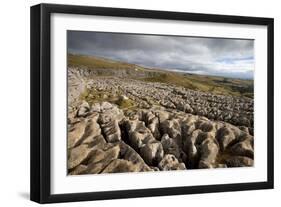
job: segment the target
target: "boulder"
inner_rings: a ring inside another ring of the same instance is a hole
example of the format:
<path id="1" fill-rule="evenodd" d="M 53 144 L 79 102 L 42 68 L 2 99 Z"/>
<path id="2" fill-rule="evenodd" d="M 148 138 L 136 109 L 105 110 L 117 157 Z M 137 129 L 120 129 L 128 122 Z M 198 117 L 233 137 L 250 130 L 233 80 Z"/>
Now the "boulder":
<path id="1" fill-rule="evenodd" d="M 195 146 L 198 136 L 203 132 L 199 129 L 195 129 L 191 134 L 192 135 L 188 135 L 185 137 L 184 146 L 183 148 L 185 152 L 186 152 L 188 157 L 191 162 L 195 162 L 195 161 L 198 156 L 198 152 L 196 145 Z"/>
<path id="2" fill-rule="evenodd" d="M 119 127 L 118 121 L 116 120 L 111 120 L 106 123 L 102 124 L 101 125 L 102 131 L 106 138 L 107 142 L 117 142 L 121 140 L 121 131 Z"/>
<path id="3" fill-rule="evenodd" d="M 102 148 L 96 148 L 92 151 L 89 159 L 88 164 L 91 164 L 99 162 L 104 162 L 106 160 L 110 160 L 117 159 L 119 155 L 120 151 L 120 146 L 118 145 L 107 144 Z"/>
<path id="4" fill-rule="evenodd" d="M 139 164 L 135 164 L 132 162 L 127 160 L 119 159 L 115 159 L 101 172 L 104 173 L 114 173 L 131 172 L 140 172 L 140 168 L 141 169 Z"/>
<path id="5" fill-rule="evenodd" d="M 87 168 L 87 166 L 82 164 L 79 165 L 73 169 L 73 170 L 69 172 L 69 175 L 75 175 L 84 174 L 84 172 Z"/>
<path id="6" fill-rule="evenodd" d="M 146 129 L 144 122 L 136 120 L 129 120 L 125 121 L 125 127 L 127 131 L 129 140 L 131 144 L 134 149 L 138 149 L 140 148 L 145 144 L 146 144 L 151 141 L 155 140 L 151 132 L 147 127 Z"/>
<path id="7" fill-rule="evenodd" d="M 162 137 L 161 142 L 165 154 L 172 154 L 178 159 L 180 159 L 180 154 L 181 156 L 180 149 L 174 139 L 170 138 L 168 134 L 164 134 Z"/>
<path id="8" fill-rule="evenodd" d="M 89 148 L 88 145 L 84 144 L 83 144 L 69 150 L 68 155 L 68 169 L 71 169 L 77 166 L 87 159 L 89 157 L 90 153 L 92 150 L 92 148 Z"/>
<path id="9" fill-rule="evenodd" d="M 221 150 L 224 151 L 228 146 L 230 144 L 235 141 L 236 138 L 234 133 L 233 132 L 230 128 L 225 126 L 225 127 L 220 128 L 217 132 L 216 137 L 220 145 Z"/>
<path id="10" fill-rule="evenodd" d="M 145 162 L 149 165 L 157 165 L 162 159 L 164 155 L 164 153 L 163 148 L 161 143 L 157 141 L 153 141 L 146 144 L 140 148 L 140 154 L 143 158 Z"/>
<path id="11" fill-rule="evenodd" d="M 240 126 L 239 129 L 247 134 L 250 134 L 249 129 L 248 127 L 244 126 Z"/>
<path id="12" fill-rule="evenodd" d="M 144 130 L 146 131 L 136 131 L 129 134 L 129 140 L 131 144 L 134 149 L 138 149 L 145 145 L 146 144 L 152 141 L 154 141 L 154 137 L 152 135 L 150 131 Z"/>
<path id="13" fill-rule="evenodd" d="M 119 109 L 116 105 L 113 105 L 109 103 L 107 102 L 103 102 L 101 105 L 101 114 L 100 112 L 98 122 L 102 124 L 102 123 L 106 123 L 112 120 L 117 120 L 118 122 L 122 120 L 124 117 L 123 111 Z M 108 103 L 109 104 L 111 105 L 109 107 Z M 103 104 L 104 103 L 106 104 Z"/>
<path id="14" fill-rule="evenodd" d="M 204 132 L 200 131 L 202 132 L 198 133 L 198 136 L 197 136 L 195 144 L 197 145 L 201 145 L 201 143 L 202 143 L 207 139 L 211 139 L 216 142 L 218 141 L 216 140 L 215 139 L 215 135 L 214 131 L 208 132 Z"/>
<path id="15" fill-rule="evenodd" d="M 67 146 L 68 148 L 72 148 L 75 147 L 75 146 L 81 139 L 85 131 L 86 125 L 86 120 L 82 120 L 82 121 L 77 123 L 71 127 L 69 128 L 68 133 L 68 139 Z"/>
<path id="16" fill-rule="evenodd" d="M 102 102 L 100 105 L 101 112 L 103 112 L 109 110 L 113 108 L 113 105 L 111 103 L 107 102 Z"/>
<path id="17" fill-rule="evenodd" d="M 77 112 L 77 116 L 80 117 L 86 116 L 90 110 L 90 107 L 88 103 L 89 102 L 83 101 L 81 105 L 79 107 Z"/>
<path id="18" fill-rule="evenodd" d="M 155 117 L 151 119 L 148 125 L 148 130 L 149 128 L 155 138 L 158 139 L 162 138 L 161 137 L 161 135 L 159 131 L 159 121 L 157 117 Z"/>
<path id="19" fill-rule="evenodd" d="M 94 137 L 99 136 L 97 135 L 101 135 L 101 129 L 98 123 L 97 124 L 97 119 L 98 117 L 96 116 L 89 120 L 85 129 L 85 132 L 82 138 L 82 143 L 87 144 L 88 144 L 92 142 L 93 142 Z"/>
<path id="20" fill-rule="evenodd" d="M 170 114 L 169 113 L 169 112 L 163 110 L 159 110 L 156 112 L 156 116 L 158 117 L 160 123 L 164 122 L 165 120 L 169 119 Z"/>
<path id="21" fill-rule="evenodd" d="M 204 132 L 210 132 L 214 130 L 214 126 L 211 121 L 200 121 L 196 123 L 197 127 L 197 129 L 200 129 Z"/>
<path id="22" fill-rule="evenodd" d="M 85 169 L 84 174 L 93 174 L 100 173 L 106 166 L 110 164 L 110 162 L 118 158 L 120 151 L 120 146 L 118 145 L 113 146 L 109 144 L 107 144 L 104 148 L 100 149 L 98 148 L 92 151 L 91 155 L 88 162 L 88 166 L 86 170 Z"/>
<path id="23" fill-rule="evenodd" d="M 121 95 L 119 98 L 120 101 L 124 101 L 130 99 L 125 95 Z"/>
<path id="24" fill-rule="evenodd" d="M 254 165 L 254 163 L 253 159 L 247 157 L 239 156 L 234 156 L 229 158 L 225 161 L 225 162 L 228 168 L 229 167 L 250 167 Z"/>
<path id="25" fill-rule="evenodd" d="M 142 113 L 141 117 L 146 124 L 147 128 L 151 131 L 153 135 L 156 139 L 160 139 L 161 137 L 161 135 L 159 131 L 159 121 L 158 117 L 157 117 L 150 111 L 142 111 Z"/>
<path id="26" fill-rule="evenodd" d="M 168 134 L 171 138 L 175 139 L 175 140 L 179 147 L 183 146 L 182 145 L 181 128 L 181 127 L 180 123 L 178 119 L 174 119 L 172 120 L 165 120 L 164 122 L 160 123 L 160 127 L 162 134 Z"/>
<path id="27" fill-rule="evenodd" d="M 182 127 L 181 125 L 182 131 L 183 142 L 184 141 L 185 141 L 184 139 L 189 136 L 190 136 L 193 131 L 197 129 L 196 128 L 195 123 L 197 119 L 196 120 L 195 116 L 190 116 L 192 117 L 189 117 L 182 122 Z"/>
<path id="28" fill-rule="evenodd" d="M 101 112 L 101 105 L 98 103 L 93 103 L 90 110 L 92 112 Z"/>
<path id="29" fill-rule="evenodd" d="M 218 146 L 213 139 L 205 139 L 200 146 L 200 158 L 198 166 L 198 168 L 212 168 L 215 164 L 217 156 L 219 152 L 219 148 Z"/>
<path id="30" fill-rule="evenodd" d="M 170 154 L 166 154 L 163 159 L 159 162 L 158 167 L 161 170 L 169 171 L 172 170 L 182 170 L 186 169 L 186 168 L 184 163 L 180 163 L 176 157 L 174 155 Z"/>
<path id="31" fill-rule="evenodd" d="M 252 140 L 248 139 L 245 140 L 240 142 L 239 142 L 234 145 L 230 148 L 231 153 L 235 154 L 233 155 L 246 156 L 253 159 L 254 155 L 254 150 L 252 144 Z"/>
<path id="32" fill-rule="evenodd" d="M 143 159 L 135 150 L 125 143 L 121 141 L 120 144 L 120 150 L 121 148 L 120 154 L 120 158 L 130 161 L 135 164 L 139 165 L 140 172 L 141 171 L 151 171 L 150 167 L 145 163 Z"/>

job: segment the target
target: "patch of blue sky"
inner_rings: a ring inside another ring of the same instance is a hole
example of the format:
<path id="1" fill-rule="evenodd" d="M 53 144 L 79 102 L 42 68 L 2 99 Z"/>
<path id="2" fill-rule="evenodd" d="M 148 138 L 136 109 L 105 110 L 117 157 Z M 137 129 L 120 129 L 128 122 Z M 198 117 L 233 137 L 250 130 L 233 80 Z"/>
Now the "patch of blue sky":
<path id="1" fill-rule="evenodd" d="M 254 57 L 252 56 L 246 56 L 248 57 L 243 57 L 235 58 L 237 57 L 230 58 L 230 57 L 218 59 L 215 61 L 218 63 L 233 64 L 234 64 L 241 61 L 253 62 L 254 61 Z"/>

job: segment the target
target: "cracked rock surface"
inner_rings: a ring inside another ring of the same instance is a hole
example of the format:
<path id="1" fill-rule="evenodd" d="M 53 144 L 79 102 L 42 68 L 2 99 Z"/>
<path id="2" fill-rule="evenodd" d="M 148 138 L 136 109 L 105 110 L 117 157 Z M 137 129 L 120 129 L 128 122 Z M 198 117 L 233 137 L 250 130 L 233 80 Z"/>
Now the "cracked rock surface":
<path id="1" fill-rule="evenodd" d="M 182 170 L 229 167 L 244 167 L 253 166 L 254 162 L 253 105 L 253 99 L 240 97 L 228 96 L 196 91 L 162 83 L 141 81 L 111 77 L 86 78 L 76 70 L 69 68 L 68 127 L 68 138 L 67 142 L 68 158 L 68 173 L 71 175 L 108 173 L 157 171 L 176 170 Z"/>

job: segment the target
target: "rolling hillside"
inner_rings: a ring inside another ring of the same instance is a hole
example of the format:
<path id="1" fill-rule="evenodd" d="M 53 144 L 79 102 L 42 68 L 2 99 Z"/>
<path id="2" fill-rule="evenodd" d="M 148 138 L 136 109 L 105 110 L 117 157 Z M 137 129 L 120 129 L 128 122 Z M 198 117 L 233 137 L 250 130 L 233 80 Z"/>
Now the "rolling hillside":
<path id="1" fill-rule="evenodd" d="M 145 68 L 137 65 L 98 57 L 91 56 L 79 55 L 68 54 L 68 67 L 86 68 L 90 71 L 95 72 L 94 75 L 103 76 L 116 76 L 116 75 L 128 78 L 140 80 L 148 82 L 158 82 L 163 83 L 170 84 L 183 87 L 189 89 L 226 95 L 242 96 L 246 97 L 253 98 L 253 80 L 247 80 L 227 78 L 214 76 L 198 75 L 186 73 L 171 72 L 166 70 Z"/>

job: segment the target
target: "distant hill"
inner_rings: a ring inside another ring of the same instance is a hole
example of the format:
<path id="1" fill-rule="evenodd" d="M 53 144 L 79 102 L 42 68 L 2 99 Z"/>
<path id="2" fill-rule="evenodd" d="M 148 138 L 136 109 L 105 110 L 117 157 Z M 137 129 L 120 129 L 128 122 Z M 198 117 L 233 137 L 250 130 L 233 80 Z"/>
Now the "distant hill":
<path id="1" fill-rule="evenodd" d="M 136 65 L 108 59 L 99 57 L 90 56 L 82 55 L 78 55 L 68 54 L 68 66 L 84 66 L 90 69 L 132 69 L 136 67 Z"/>
<path id="2" fill-rule="evenodd" d="M 68 60 L 67 64 L 69 68 L 70 67 L 84 68 L 88 69 L 89 73 L 95 76 L 116 76 L 121 77 L 141 80 L 151 82 L 158 82 L 180 86 L 190 89 L 219 94 L 239 96 L 243 96 L 253 98 L 254 90 L 254 84 L 253 80 L 249 80 L 237 79 L 214 76 L 198 75 L 194 74 L 173 72 L 165 70 L 157 69 L 147 68 L 134 64 L 99 57 L 80 55 L 68 54 Z"/>

